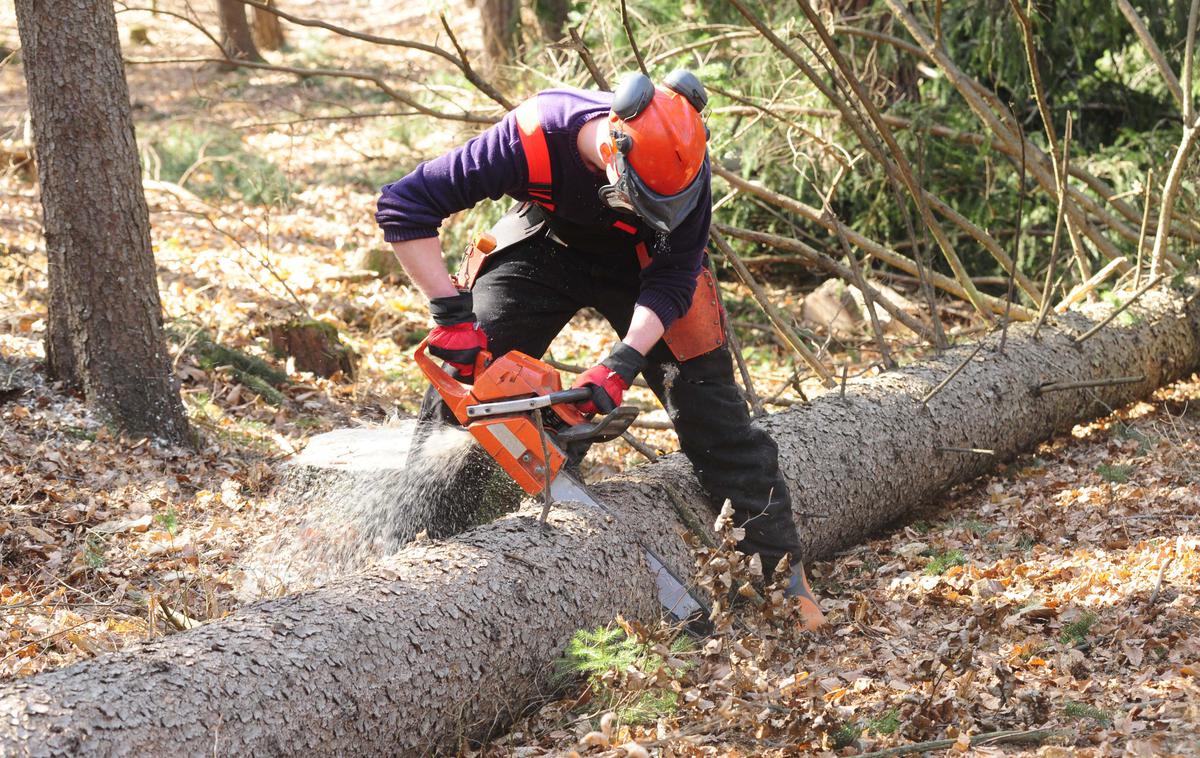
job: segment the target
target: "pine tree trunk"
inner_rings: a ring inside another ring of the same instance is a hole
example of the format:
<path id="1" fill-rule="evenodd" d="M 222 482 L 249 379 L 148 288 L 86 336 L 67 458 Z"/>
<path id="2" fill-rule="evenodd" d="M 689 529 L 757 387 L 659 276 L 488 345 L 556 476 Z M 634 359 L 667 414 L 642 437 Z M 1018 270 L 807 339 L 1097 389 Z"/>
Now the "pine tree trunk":
<path id="1" fill-rule="evenodd" d="M 260 50 L 277 51 L 284 46 L 284 34 L 280 18 L 275 14 L 257 7 L 253 7 L 252 33 L 253 39 Z M 267 5 L 275 7 L 274 0 L 267 0 Z"/>
<path id="2" fill-rule="evenodd" d="M 401 755 L 459 751 L 463 740 L 503 727 L 527 703 L 550 689 L 556 659 L 574 630 L 609 622 L 617 612 L 644 620 L 657 612 L 634 532 L 679 572 L 691 566 L 679 532 L 686 524 L 709 525 L 713 516 L 686 461 L 677 453 L 596 486 L 596 494 L 620 515 L 616 521 L 582 505 L 558 504 L 545 530 L 537 525 L 538 504 L 448 540 L 411 546 L 381 566 L 320 588 L 242 609 L 231 617 L 179 635 L 0 687 L 0 755 L 146 755 L 155 754 L 288 755 Z M 968 355 L 970 345 L 859 383 L 763 421 L 777 441 L 808 554 L 821 557 L 864 539 L 921 504 L 1062 430 L 1149 394 L 1154 388 L 1192 372 L 1200 362 L 1200 299 L 1153 292 L 1129 310 L 1130 324 L 1109 326 L 1081 345 L 1073 341 L 1104 314 L 1070 314 L 1035 340 L 1028 325 L 1010 325 L 1005 353 L 996 352 L 997 336 L 927 404 L 920 401 Z M 1140 376 L 1141 382 L 1038 394 L 1043 382 Z M 947 446 L 993 449 L 995 456 L 945 452 Z"/>
<path id="3" fill-rule="evenodd" d="M 246 18 L 245 5 L 237 0 L 216 0 L 221 32 L 221 44 L 227 56 L 233 60 L 262 61 L 263 59 L 255 44 L 252 32 Z"/>
<path id="4" fill-rule="evenodd" d="M 162 334 L 162 314 L 151 242 L 148 210 L 142 190 L 138 155 L 112 3 L 101 0 L 17 0 L 16 5 L 35 144 L 49 266 L 49 322 L 46 345 L 50 375 L 83 389 L 88 399 L 125 431 L 180 442 L 189 431 Z"/>

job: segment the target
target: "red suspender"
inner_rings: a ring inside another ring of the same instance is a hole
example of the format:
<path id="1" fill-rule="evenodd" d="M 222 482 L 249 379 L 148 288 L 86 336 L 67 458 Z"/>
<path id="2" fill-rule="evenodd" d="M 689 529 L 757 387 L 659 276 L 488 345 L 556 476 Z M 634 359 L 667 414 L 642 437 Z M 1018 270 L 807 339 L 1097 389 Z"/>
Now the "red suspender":
<path id="1" fill-rule="evenodd" d="M 638 258 L 640 268 L 644 269 L 650 264 L 651 260 L 647 246 L 646 246 L 645 242 L 638 241 L 635 246 L 635 250 Z"/>
<path id="2" fill-rule="evenodd" d="M 528 192 L 534 201 L 552 212 L 554 208 L 551 192 L 551 167 L 545 135 L 541 126 L 536 96 L 527 100 L 515 109 L 520 138 L 525 155 L 528 169 Z"/>
<path id="3" fill-rule="evenodd" d="M 552 200 L 552 171 L 546 139 L 541 123 L 537 96 L 527 100 L 517 107 L 515 111 L 521 144 L 526 157 L 528 177 L 528 193 L 534 202 L 550 211 L 554 210 L 555 206 Z M 612 223 L 614 228 L 631 235 L 637 234 L 637 227 L 619 220 Z M 638 254 L 644 268 L 649 259 L 645 245 L 638 243 Z"/>

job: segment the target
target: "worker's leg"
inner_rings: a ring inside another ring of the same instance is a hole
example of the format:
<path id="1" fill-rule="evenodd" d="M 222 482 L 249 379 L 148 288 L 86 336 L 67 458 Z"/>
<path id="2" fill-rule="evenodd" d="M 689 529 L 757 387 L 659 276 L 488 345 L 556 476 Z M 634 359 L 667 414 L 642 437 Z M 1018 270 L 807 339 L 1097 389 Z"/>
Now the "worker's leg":
<path id="1" fill-rule="evenodd" d="M 683 450 L 696 470 L 700 482 L 709 493 L 714 509 L 730 499 L 736 515 L 735 524 L 746 528 L 743 552 L 761 554 L 765 567 L 772 568 L 785 555 L 800 547 L 787 484 L 779 472 L 777 446 L 766 432 L 752 425 L 745 401 L 734 381 L 732 357 L 725 346 L 683 362 L 676 360 L 666 343 L 661 341 L 650 351 L 643 375 L 668 412 Z M 620 336 L 628 330 L 637 293 L 637 269 L 614 271 L 608 279 L 595 279 L 594 302 L 588 303 L 598 309 Z"/>
<path id="2" fill-rule="evenodd" d="M 661 341 L 651 352 L 643 375 L 663 403 L 674 425 L 682 450 L 692 463 L 715 508 L 728 499 L 735 512 L 735 525 L 744 527 L 747 533 L 740 547 L 746 554 L 759 553 L 768 572 L 787 553 L 798 559 L 799 538 L 793 517 L 789 489 L 779 470 L 777 445 L 765 431 L 751 424 L 745 401 L 734 382 L 731 354 L 723 347 L 684 362 L 677 361 Z"/>
<path id="3" fill-rule="evenodd" d="M 569 255 L 557 244 L 541 238 L 522 241 L 497 255 L 477 279 L 473 291 L 475 312 L 494 357 L 514 349 L 539 358 L 580 306 L 572 291 L 585 284 L 584 274 L 572 268 Z M 483 519 L 510 510 L 520 501 L 519 489 L 480 448 L 476 450 L 455 471 L 445 471 L 445 480 L 435 492 L 427 492 L 418 511 L 427 522 L 421 525 L 431 536 L 440 537 L 456 533 Z M 438 464 L 425 459 L 432 452 L 427 443 L 446 424 L 459 424 L 431 386 L 424 397 L 407 465 L 415 470 Z"/>

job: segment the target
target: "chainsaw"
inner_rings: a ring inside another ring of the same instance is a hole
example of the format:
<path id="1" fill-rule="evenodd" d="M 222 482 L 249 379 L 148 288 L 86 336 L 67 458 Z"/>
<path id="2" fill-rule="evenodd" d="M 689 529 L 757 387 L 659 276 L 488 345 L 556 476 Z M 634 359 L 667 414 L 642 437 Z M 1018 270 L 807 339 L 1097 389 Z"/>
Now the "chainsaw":
<path id="1" fill-rule="evenodd" d="M 563 389 L 558 371 L 547 363 L 515 350 L 496 358 L 482 350 L 476 361 L 473 385 L 462 384 L 427 353 L 427 339 L 417 347 L 413 358 L 461 425 L 528 495 L 543 499 L 542 524 L 555 501 L 578 502 L 616 518 L 615 513 L 599 501 L 566 465 L 581 458 L 591 444 L 613 440 L 625 433 L 639 412 L 633 406 L 619 406 L 609 413 L 589 419 L 575 405 L 592 397 L 588 388 Z M 649 570 L 654 575 L 660 604 L 675 621 L 692 625 L 708 616 L 707 609 L 691 595 L 684 584 L 652 550 L 639 540 Z"/>

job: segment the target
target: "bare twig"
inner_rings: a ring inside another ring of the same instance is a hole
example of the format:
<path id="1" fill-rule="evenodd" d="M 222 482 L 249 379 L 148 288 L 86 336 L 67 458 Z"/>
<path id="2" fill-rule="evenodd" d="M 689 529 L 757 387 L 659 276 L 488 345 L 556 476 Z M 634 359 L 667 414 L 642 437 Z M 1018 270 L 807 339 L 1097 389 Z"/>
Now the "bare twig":
<path id="1" fill-rule="evenodd" d="M 875 309 L 875 300 L 873 288 L 869 288 L 862 273 L 859 261 L 842 232 L 840 224 L 833 223 L 842 250 L 852 277 L 853 283 L 862 294 L 874 336 L 886 369 L 894 369 L 896 364 L 892 357 Z M 822 198 L 824 213 L 832 219 L 837 219 L 827 196 Z M 845 377 L 843 373 L 843 396 L 845 387 Z M 836 188 L 838 179 L 833 183 Z"/>
<path id="2" fill-rule="evenodd" d="M 621 0 L 620 6 L 622 25 L 636 61 L 641 72 L 649 77 L 649 72 L 644 59 L 637 44 L 634 31 L 630 22 L 628 13 L 626 0 Z"/>
<path id="3" fill-rule="evenodd" d="M 1021 149 L 1019 143 L 999 140 L 981 134 L 957 130 L 935 124 L 920 127 L 929 135 L 979 147 L 988 145 L 1018 163 Z M 1082 182 L 1132 224 L 1138 224 L 1142 213 L 1123 200 L 1125 194 L 1119 194 L 1108 184 L 1077 165 L 1072 165 L 1069 170 L 1072 177 Z M 771 108 L 777 114 L 792 114 L 816 118 L 831 119 L 841 118 L 841 114 L 835 109 L 780 103 Z M 1174 219 L 1172 227 L 1172 234 L 1192 242 L 1200 242 L 1200 232 L 1189 219 Z M 746 114 L 761 112 L 760 108 L 753 105 L 733 105 L 714 108 L 713 113 Z M 891 114 L 884 114 L 883 118 L 891 126 L 897 129 L 916 129 L 913 120 Z M 1130 241 L 1137 241 L 1137 227 L 1120 227 L 1115 230 Z M 1101 206 L 1085 205 L 1087 211 L 1095 213 Z M 1079 192 L 1073 188 L 1068 191 L 1073 196 Z"/>
<path id="4" fill-rule="evenodd" d="M 1193 82 L 1195 47 L 1197 28 L 1200 24 L 1200 0 L 1192 0 L 1186 32 L 1184 58 L 1182 70 L 1184 101 L 1182 105 L 1182 114 L 1185 122 L 1192 121 L 1195 111 Z"/>
<path id="5" fill-rule="evenodd" d="M 981 350 L 985 344 L 986 338 L 980 340 L 972 352 L 964 359 L 937 385 L 926 394 L 920 401 L 923 406 L 927 406 L 930 400 L 943 390 L 975 357 Z"/>
<path id="6" fill-rule="evenodd" d="M 990 455 L 995 455 L 995 450 L 991 449 L 963 447 L 949 446 L 939 446 L 934 449 L 940 452 L 947 452 L 965 454 Z"/>
<path id="7" fill-rule="evenodd" d="M 205 64 L 232 65 L 238 67 L 294 74 L 303 77 L 319 77 L 344 78 L 369 82 L 389 97 L 425 115 L 441 119 L 483 124 L 494 124 L 499 118 L 466 112 L 459 114 L 445 113 L 423 105 L 392 87 L 380 76 L 371 72 L 350 70 L 295 67 L 237 59 L 228 56 L 217 38 L 195 19 L 187 15 L 165 10 L 157 10 L 161 14 L 179 19 L 199 30 L 222 52 L 223 58 L 191 58 L 188 62 Z M 279 16 L 284 13 L 273 7 L 258 3 L 253 0 L 240 0 L 256 7 L 268 8 Z M 124 5 L 123 11 L 151 11 L 151 9 Z M 430 46 L 423 46 L 419 50 Z M 148 61 L 134 61 L 144 63 Z"/>
<path id="8" fill-rule="evenodd" d="M 1118 307 L 1113 310 L 1105 319 L 1074 340 L 1075 344 L 1080 344 L 1088 339 L 1110 323 L 1144 294 L 1158 284 L 1164 277 L 1160 275 L 1155 277 L 1145 285 L 1134 293 L 1128 300 Z"/>
<path id="9" fill-rule="evenodd" d="M 647 65 L 655 65 L 678 55 L 709 45 L 717 45 L 737 39 L 752 38 L 757 36 L 756 32 L 742 29 L 711 37 L 692 41 L 653 55 L 647 61 Z"/>
<path id="10" fill-rule="evenodd" d="M 1042 295 L 1042 301 L 1033 334 L 1034 340 L 1038 337 L 1040 330 L 1044 324 L 1050 308 L 1050 290 L 1053 282 L 1058 252 L 1061 242 L 1061 236 L 1066 216 L 1067 196 L 1066 192 L 1059 192 L 1058 199 L 1055 227 Z M 1064 156 L 1063 162 L 1056 165 L 1056 171 L 1060 168 L 1066 168 L 1068 164 Z M 1065 141 L 1064 147 L 1069 147 L 1069 142 Z"/>
<path id="11" fill-rule="evenodd" d="M 723 313 L 722 319 L 725 333 L 728 343 L 728 347 L 734 358 L 742 379 L 746 399 L 750 405 L 751 413 L 755 419 L 766 415 L 766 411 L 754 386 L 751 374 L 744 358 L 741 344 L 724 304 L 719 282 L 714 282 L 720 307 Z"/>
<path id="12" fill-rule="evenodd" d="M 965 100 L 972 111 L 995 136 L 994 146 L 1014 161 L 1019 155 L 1019 137 L 1008 126 L 1017 120 L 1009 114 L 1003 119 L 996 114 L 1008 111 L 996 95 L 965 74 L 949 57 L 945 49 L 937 45 L 908 9 L 907 4 L 897 0 L 884 0 L 892 12 L 944 73 L 949 81 Z M 1068 186 L 1068 200 L 1065 210 L 1084 237 L 1091 241 L 1107 260 L 1116 257 L 1122 252 L 1094 226 L 1080 209 L 1095 216 L 1097 220 L 1132 242 L 1136 240 L 1137 231 L 1115 218 L 1084 193 Z M 1030 142 L 1027 148 L 1033 158 L 1028 165 L 1029 171 L 1044 190 L 1053 195 L 1057 194 L 1057 181 L 1046 165 L 1053 166 L 1053 160 Z"/>
<path id="13" fill-rule="evenodd" d="M 859 105 L 864 108 L 877 133 L 887 147 L 887 155 L 873 143 L 873 135 L 865 134 L 869 139 L 863 140 L 865 124 L 859 135 L 864 147 L 871 151 L 889 174 L 898 174 L 898 178 L 914 201 L 923 222 L 937 243 L 956 278 L 966 291 L 969 300 L 986 320 L 990 319 L 990 313 L 962 264 L 948 237 L 933 215 L 906 156 L 877 107 L 808 0 L 797 0 L 799 6 L 820 38 L 846 84 L 853 93 Z M 790 56 L 815 84 L 821 78 L 798 56 Z M 756 18 L 737 0 L 730 0 L 740 12 L 757 28 Z M 765 36 L 782 51 L 791 50 L 766 28 Z M 822 91 L 839 109 L 848 108 L 818 84 Z"/>
<path id="14" fill-rule="evenodd" d="M 1145 247 L 1145 239 L 1151 207 L 1151 189 L 1153 178 L 1153 167 L 1147 169 L 1144 192 L 1143 212 L 1138 241 L 1135 269 L 1134 282 L 1133 286 L 1137 288 L 1140 284 L 1142 269 L 1143 254 Z"/>
<path id="15" fill-rule="evenodd" d="M 1021 144 L 1021 153 L 1020 170 L 1018 178 L 1018 200 L 1016 214 L 1013 260 L 1020 262 L 1020 253 L 1023 234 L 1025 192 L 1027 165 L 1023 133 L 1019 121 L 1015 126 L 1022 137 Z M 999 352 L 1003 353 L 1006 345 L 1011 306 L 1013 299 L 1016 264 L 1008 273 L 1006 285 L 1006 309 L 1003 320 L 1002 331 L 999 348 Z M 1035 303 L 1040 306 L 1040 301 Z"/>
<path id="16" fill-rule="evenodd" d="M 1200 133 L 1200 119 L 1194 119 L 1192 123 L 1185 123 L 1180 143 L 1164 184 L 1157 228 L 1151 259 L 1150 276 L 1155 278 L 1163 269 L 1167 254 L 1167 246 L 1170 233 L 1173 209 L 1185 172 L 1189 155 Z"/>
<path id="17" fill-rule="evenodd" d="M 632 434 L 627 431 L 621 434 L 621 438 L 633 449 L 647 459 L 647 461 L 653 463 L 658 461 L 659 457 L 655 451 Z"/>
<path id="18" fill-rule="evenodd" d="M 732 186 L 756 196 L 834 232 L 836 225 L 851 243 L 876 259 L 919 277 L 922 268 L 913 260 L 876 242 L 836 220 L 827 218 L 817 209 L 803 202 L 769 189 L 758 183 L 747 180 L 718 164 L 713 163 L 712 172 L 726 181 Z M 961 299 L 969 300 L 966 292 L 956 280 L 933 271 L 926 271 L 931 284 Z M 1003 314 L 1005 307 L 1004 300 L 981 293 L 983 301 L 992 313 Z M 1035 315 L 1023 308 L 1013 307 L 1013 317 L 1022 320 L 1031 320 Z M 800 252 L 796 247 L 779 246 L 780 248 Z M 785 238 L 770 235 L 776 242 Z"/>
<path id="19" fill-rule="evenodd" d="M 1116 386 L 1128 384 L 1135 384 L 1145 381 L 1145 374 L 1134 376 L 1112 377 L 1089 380 L 1085 380 L 1062 382 L 1049 382 L 1038 385 L 1034 388 L 1034 395 L 1039 396 L 1052 392 L 1101 387 Z"/>
<path id="20" fill-rule="evenodd" d="M 481 92 L 506 110 L 512 110 L 515 106 L 492 85 L 474 70 L 460 48 L 460 57 L 434 45 L 355 31 L 317 19 L 296 16 L 260 0 L 239 0 L 243 3 L 275 15 L 296 25 L 323 29 L 342 36 L 381 45 L 402 47 L 422 51 L 444 59 L 458 68 L 465 78 Z M 451 38 L 457 49 L 457 42 L 451 33 Z"/>
<path id="21" fill-rule="evenodd" d="M 569 27 L 568 32 L 572 42 L 572 47 L 577 53 L 596 85 L 603 91 L 611 91 L 611 86 L 597 65 L 585 43 L 578 33 L 578 27 Z"/>
<path id="22" fill-rule="evenodd" d="M 718 230 L 714 228 L 711 232 L 711 239 L 733 268 L 739 277 L 751 291 L 758 303 L 782 337 L 789 345 L 817 374 L 825 386 L 831 388 L 836 387 L 836 382 L 828 369 L 824 366 L 804 343 L 796 332 L 788 323 L 786 318 L 770 300 L 750 271 L 741 261 L 739 257 Z"/>
<path id="23" fill-rule="evenodd" d="M 1156 603 L 1160 594 L 1165 575 L 1165 573 L 1175 558 L 1175 552 L 1173 551 L 1161 559 L 1159 569 L 1154 587 L 1146 603 L 1147 607 L 1153 607 Z"/>
<path id="24" fill-rule="evenodd" d="M 718 223 L 714 225 L 717 230 L 730 236 L 795 252 L 801 260 L 836 276 L 848 283 L 853 284 L 852 274 L 848 267 L 844 266 L 825 254 L 800 241 L 767 233 L 751 231 Z M 874 300 L 891 315 L 911 330 L 932 344 L 934 340 L 931 332 L 926 325 L 889 299 L 883 296 L 868 283 L 864 281 L 864 285 Z M 839 233 L 845 235 L 839 228 Z"/>

